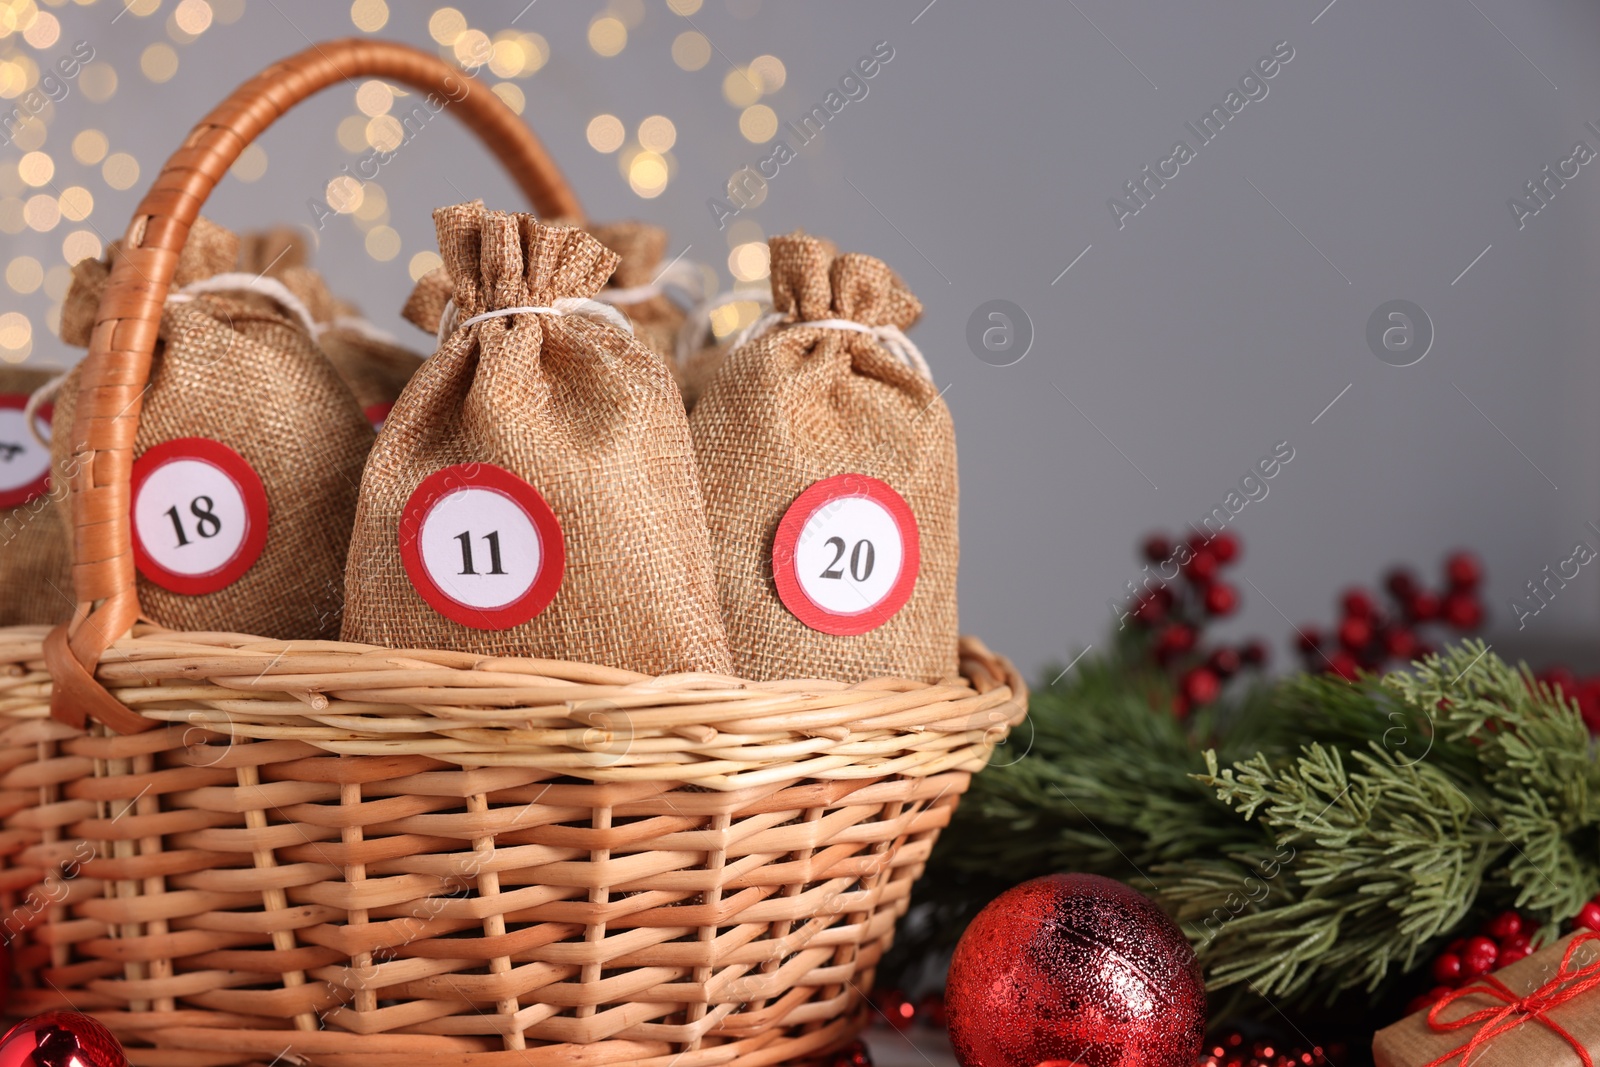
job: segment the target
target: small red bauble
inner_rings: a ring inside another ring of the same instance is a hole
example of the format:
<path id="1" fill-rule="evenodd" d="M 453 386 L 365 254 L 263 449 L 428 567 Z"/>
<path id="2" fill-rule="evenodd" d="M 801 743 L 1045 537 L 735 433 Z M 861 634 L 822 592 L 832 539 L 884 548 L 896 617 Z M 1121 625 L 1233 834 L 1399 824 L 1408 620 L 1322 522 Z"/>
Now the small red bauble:
<path id="1" fill-rule="evenodd" d="M 1200 705 L 1209 704 L 1217 698 L 1220 693 L 1221 686 L 1217 675 L 1207 668 L 1196 668 L 1185 675 L 1181 682 L 1181 693 L 1191 705 Z"/>
<path id="2" fill-rule="evenodd" d="M 1590 930 L 1600 931 L 1600 904 L 1592 900 L 1582 906 L 1573 921 L 1575 926 Z"/>
<path id="3" fill-rule="evenodd" d="M 1369 594 L 1363 590 L 1357 589 L 1351 589 L 1344 593 L 1341 603 L 1342 609 L 1345 615 L 1352 618 L 1371 619 L 1376 615 L 1376 607 L 1375 603 Z"/>
<path id="4" fill-rule="evenodd" d="M 1313 625 L 1305 625 L 1297 629 L 1297 646 L 1303 653 L 1310 654 L 1315 652 L 1322 646 L 1322 635 L 1320 629 Z"/>
<path id="5" fill-rule="evenodd" d="M 1239 655 L 1244 664 L 1250 666 L 1262 666 L 1268 658 L 1268 651 L 1264 642 L 1258 639 L 1251 639 L 1239 648 Z"/>
<path id="6" fill-rule="evenodd" d="M 1452 588 L 1465 590 L 1475 588 L 1481 579 L 1482 567 L 1476 557 L 1468 552 L 1457 552 L 1448 557 L 1445 566 L 1447 580 Z"/>
<path id="7" fill-rule="evenodd" d="M 1169 559 L 1172 554 L 1173 548 L 1172 543 L 1164 536 L 1157 533 L 1147 536 L 1143 543 L 1143 553 L 1146 559 L 1153 563 L 1159 563 Z"/>
<path id="8" fill-rule="evenodd" d="M 1344 647 L 1353 651 L 1364 649 L 1372 641 L 1373 631 L 1371 623 L 1364 617 L 1351 616 L 1342 621 L 1338 630 L 1339 641 Z"/>
<path id="9" fill-rule="evenodd" d="M 1348 681 L 1355 681 L 1360 675 L 1360 663 L 1347 651 L 1341 650 L 1335 653 L 1327 663 L 1331 672 Z"/>
<path id="10" fill-rule="evenodd" d="M 1458 629 L 1467 630 L 1475 628 L 1483 621 L 1484 614 L 1481 604 L 1471 592 L 1452 592 L 1444 600 L 1440 609 L 1440 615 L 1445 622 Z"/>
<path id="11" fill-rule="evenodd" d="M 1419 588 L 1417 581 L 1413 573 L 1404 568 L 1395 568 L 1387 573 L 1385 577 L 1385 588 L 1398 600 L 1403 602 L 1415 595 Z"/>
<path id="12" fill-rule="evenodd" d="M 1432 967 L 1432 974 L 1435 980 L 1442 984 L 1454 984 L 1462 977 L 1462 960 L 1458 954 L 1451 952 L 1446 952 L 1437 957 L 1434 961 Z"/>
<path id="13" fill-rule="evenodd" d="M 1470 937 L 1461 957 L 1461 970 L 1466 977 L 1478 977 L 1495 969 L 1499 954 L 1499 947 L 1492 939 L 1481 936 Z"/>
<path id="14" fill-rule="evenodd" d="M 1204 582 L 1209 582 L 1215 577 L 1218 569 L 1218 558 L 1208 550 L 1195 552 L 1183 569 L 1191 581 Z"/>
<path id="15" fill-rule="evenodd" d="M 1237 674 L 1243 665 L 1243 659 L 1241 654 L 1238 650 L 1225 646 L 1215 650 L 1209 658 L 1207 662 L 1208 667 L 1220 678 L 1225 679 Z"/>
<path id="16" fill-rule="evenodd" d="M 1413 596 L 1405 605 L 1408 616 L 1415 621 L 1429 621 L 1438 615 L 1440 607 L 1439 598 L 1431 593 L 1420 591 Z"/>
<path id="17" fill-rule="evenodd" d="M 1497 915 L 1484 925 L 1485 934 L 1498 940 L 1503 941 L 1519 936 L 1522 932 L 1522 916 L 1514 910 L 1507 910 Z"/>
<path id="18" fill-rule="evenodd" d="M 1238 605 L 1238 595 L 1234 587 L 1222 582 L 1214 582 L 1205 589 L 1204 600 L 1206 611 L 1211 615 L 1222 616 L 1232 614 Z"/>
<path id="19" fill-rule="evenodd" d="M 1233 562 L 1238 558 L 1240 547 L 1238 539 L 1231 534 L 1223 531 L 1211 539 L 1208 547 L 1219 563 L 1226 564 Z"/>
<path id="20" fill-rule="evenodd" d="M 0 1067 L 128 1067 L 128 1059 L 121 1045 L 106 1027 L 89 1016 L 74 1012 L 58 1011 L 35 1016 L 18 1023 L 0 1038 Z"/>
<path id="21" fill-rule="evenodd" d="M 1043 1062 L 1137 1064 L 1143 1067 L 1191 1067 L 1202 1049 L 1206 1018 L 1205 989 L 1198 961 L 1178 927 L 1147 898 L 1122 883 L 1096 875 L 1062 874 L 1035 879 L 1013 888 L 986 906 L 964 933 L 951 962 L 946 997 L 951 1041 L 962 1067 L 1035 1067 Z"/>

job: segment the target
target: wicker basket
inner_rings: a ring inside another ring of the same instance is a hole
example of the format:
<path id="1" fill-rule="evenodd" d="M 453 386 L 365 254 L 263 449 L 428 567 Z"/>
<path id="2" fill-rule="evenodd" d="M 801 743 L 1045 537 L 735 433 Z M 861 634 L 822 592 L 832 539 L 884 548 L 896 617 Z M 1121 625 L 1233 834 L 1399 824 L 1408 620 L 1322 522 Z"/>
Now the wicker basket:
<path id="1" fill-rule="evenodd" d="M 814 680 L 756 683 L 709 675 L 648 676 L 586 664 L 164 630 L 139 621 L 129 536 L 129 476 L 140 398 L 178 251 L 209 192 L 245 146 L 291 105 L 332 84 L 371 75 L 439 94 L 491 146 L 542 214 L 577 216 L 576 202 L 532 135 L 495 96 L 438 59 L 399 45 L 360 40 L 326 43 L 262 72 L 198 125 L 141 202 L 142 237 L 115 266 L 87 357 L 73 434 L 77 612 L 69 627 L 0 629 L 0 912 L 18 975 L 10 1010 L 24 1014 L 65 1007 L 93 1012 L 126 1042 L 133 1064 L 180 1067 L 295 1061 L 350 1066 L 635 1064 L 644 1067 L 769 1064 L 823 1053 L 849 1040 L 865 1020 L 864 993 L 938 832 L 997 741 L 1025 714 L 1026 691 L 1009 664 L 970 639 L 962 644 L 964 684 L 932 686 L 889 678 L 853 685 Z"/>

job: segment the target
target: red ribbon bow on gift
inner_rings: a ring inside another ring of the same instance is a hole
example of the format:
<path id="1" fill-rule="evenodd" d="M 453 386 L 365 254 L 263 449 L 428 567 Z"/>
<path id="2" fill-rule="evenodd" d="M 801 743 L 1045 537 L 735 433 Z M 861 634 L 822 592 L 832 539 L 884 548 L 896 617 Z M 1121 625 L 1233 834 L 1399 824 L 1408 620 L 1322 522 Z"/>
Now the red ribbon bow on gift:
<path id="1" fill-rule="evenodd" d="M 1432 1061 L 1425 1067 L 1440 1067 L 1460 1055 L 1464 1064 L 1470 1062 L 1474 1053 L 1496 1037 L 1529 1021 L 1537 1021 L 1557 1033 L 1572 1046 L 1584 1067 L 1594 1067 L 1589 1052 L 1566 1030 L 1546 1014 L 1556 1007 L 1600 986 L 1600 957 L 1580 968 L 1573 969 L 1570 962 L 1579 946 L 1589 942 L 1600 942 L 1600 934 L 1589 930 L 1571 941 L 1553 978 L 1542 986 L 1521 997 L 1493 975 L 1484 975 L 1471 984 L 1451 992 L 1430 1007 L 1427 1022 L 1434 1031 L 1443 1032 L 1471 1027 L 1478 1028 L 1466 1044 Z M 1441 1013 L 1461 997 L 1481 993 L 1501 1002 L 1501 1006 L 1483 1008 L 1458 1019 L 1446 1021 L 1440 1018 Z"/>

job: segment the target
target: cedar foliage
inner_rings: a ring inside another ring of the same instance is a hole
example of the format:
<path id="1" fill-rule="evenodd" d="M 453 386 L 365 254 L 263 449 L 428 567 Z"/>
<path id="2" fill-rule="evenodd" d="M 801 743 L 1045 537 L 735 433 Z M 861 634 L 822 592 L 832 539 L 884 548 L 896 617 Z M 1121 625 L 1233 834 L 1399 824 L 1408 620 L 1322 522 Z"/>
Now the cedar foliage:
<path id="1" fill-rule="evenodd" d="M 1509 667 L 1480 642 L 1467 642 L 1379 679 L 1300 675 L 1256 687 L 1184 723 L 1171 715 L 1168 683 L 1126 650 L 1084 662 L 1031 698 L 1030 716 L 978 777 L 938 845 L 918 893 L 925 904 L 906 927 L 912 956 L 949 945 L 981 905 L 1017 881 L 1057 871 L 1094 872 L 1121 879 L 1154 897 L 1182 926 L 1203 961 L 1210 989 L 1305 1004 L 1357 988 L 1375 992 L 1394 976 L 1426 964 L 1447 940 L 1492 911 L 1513 906 L 1541 921 L 1546 940 L 1600 888 L 1600 769 L 1578 709 L 1523 668 Z"/>

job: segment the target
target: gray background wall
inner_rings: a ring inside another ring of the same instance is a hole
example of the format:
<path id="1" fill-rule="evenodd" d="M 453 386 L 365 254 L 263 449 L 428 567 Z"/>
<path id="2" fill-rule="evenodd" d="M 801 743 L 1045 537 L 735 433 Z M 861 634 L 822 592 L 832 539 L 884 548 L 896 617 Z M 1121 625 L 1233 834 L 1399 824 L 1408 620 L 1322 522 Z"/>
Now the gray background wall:
<path id="1" fill-rule="evenodd" d="M 526 116 L 562 163 L 594 218 L 641 217 L 669 225 L 677 247 L 727 272 L 728 241 L 706 206 L 736 170 L 769 152 L 743 138 L 721 84 L 731 65 L 774 53 L 788 68 L 784 87 L 764 99 L 785 122 L 809 110 L 875 42 L 889 41 L 895 57 L 744 214 L 770 236 L 800 226 L 890 261 L 928 305 L 916 332 L 956 417 L 963 465 L 962 623 L 1034 671 L 1104 637 L 1108 602 L 1137 571 L 1133 544 L 1144 531 L 1196 522 L 1277 442 L 1290 441 L 1296 457 L 1241 516 L 1245 612 L 1229 631 L 1283 638 L 1292 620 L 1330 618 L 1338 588 L 1402 559 L 1433 569 L 1446 548 L 1468 544 L 1487 559 L 1494 622 L 1515 627 L 1507 599 L 1600 523 L 1597 483 L 1600 303 L 1600 163 L 1587 165 L 1521 231 L 1506 202 L 1583 140 L 1598 151 L 1600 10 L 1580 0 L 1492 0 L 1020 3 L 709 0 L 687 19 L 655 0 L 618 8 L 634 24 L 621 54 L 602 58 L 585 41 L 601 3 L 456 0 L 471 25 L 492 34 L 511 25 L 549 40 L 549 63 L 525 80 Z M 105 1 L 45 7 L 62 25 L 53 48 L 1 42 L 47 62 L 82 39 L 119 73 L 119 91 L 101 104 L 76 91 L 53 109 L 43 149 L 56 160 L 55 185 L 83 184 L 96 198 L 89 224 L 109 237 L 121 232 L 142 188 L 201 113 L 257 67 L 319 39 L 355 34 L 346 2 L 244 0 L 242 17 L 176 45 L 178 73 L 160 85 L 140 75 L 140 52 L 167 37 L 173 1 L 142 17 Z M 318 264 L 380 324 L 422 342 L 398 317 L 410 255 L 433 246 L 429 209 L 468 196 L 520 207 L 515 191 L 460 129 L 440 120 L 402 149 L 380 177 L 404 251 L 375 263 L 348 218 L 324 229 Z M 233 228 L 311 219 L 307 204 L 353 155 L 337 146 L 335 125 L 355 111 L 353 87 L 337 88 L 267 134 L 268 171 L 257 183 L 225 182 L 207 212 Z M 1228 127 L 1120 230 L 1106 204 L 1146 163 L 1153 165 L 1280 40 L 1295 55 Z M 645 201 L 585 138 L 586 123 L 604 111 L 629 126 L 659 112 L 676 123 L 675 172 L 663 195 Z M 1409 368 L 1381 363 L 1363 336 L 1376 307 L 1399 297 L 1422 306 L 1437 332 L 1428 356 Z M 965 340 L 969 315 L 991 298 L 1014 301 L 1032 321 L 1032 350 L 1011 367 L 981 362 Z M 1588 567 L 1521 636 L 1585 634 L 1600 624 L 1600 582 Z M 70 157 L 73 132 L 95 126 L 144 168 L 140 185 L 120 193 Z M 53 299 L 0 290 L 36 327 L 31 362 L 64 365 L 77 357 L 43 331 Z M 66 223 L 47 233 L 4 234 L 2 260 L 31 254 L 47 267 L 61 263 Z M 393 0 L 384 35 L 430 47 L 427 6 Z M 716 50 L 703 70 L 683 71 L 670 57 L 673 38 L 694 28 Z"/>

